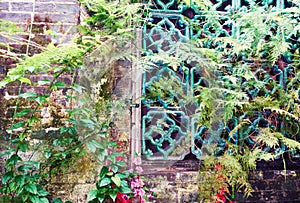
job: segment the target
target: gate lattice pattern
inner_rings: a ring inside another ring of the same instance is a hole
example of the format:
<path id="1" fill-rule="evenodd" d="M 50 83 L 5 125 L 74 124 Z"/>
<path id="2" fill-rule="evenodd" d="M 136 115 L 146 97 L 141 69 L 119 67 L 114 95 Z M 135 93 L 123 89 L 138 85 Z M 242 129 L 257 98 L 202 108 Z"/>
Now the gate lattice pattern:
<path id="1" fill-rule="evenodd" d="M 201 72 L 201 68 L 196 65 L 188 64 L 190 65 L 183 64 L 176 70 L 163 63 L 157 63 L 156 68 L 150 71 L 146 71 L 143 76 L 142 87 L 143 94 L 147 94 L 150 88 L 159 82 L 167 87 L 171 85 L 162 83 L 171 79 L 176 86 L 182 88 L 180 93 L 169 87 L 172 93 L 165 97 L 146 98 L 143 100 L 142 113 L 142 153 L 149 160 L 163 159 L 178 160 L 182 159 L 187 154 L 191 152 L 199 158 L 203 153 L 201 146 L 206 142 L 205 137 L 208 129 L 204 126 L 198 126 L 198 117 L 194 115 L 199 103 L 195 102 L 189 104 L 188 111 L 186 104 L 180 103 L 181 97 L 192 97 L 196 95 L 195 87 L 202 86 L 206 86 L 206 79 Z M 171 52 L 176 48 L 175 44 L 179 42 L 188 42 L 189 40 L 198 39 L 204 36 L 235 36 L 240 35 L 238 25 L 228 24 L 229 17 L 228 13 L 238 9 L 245 9 L 248 4 L 246 0 L 212 0 L 215 9 L 221 17 L 214 23 L 221 28 L 216 32 L 210 22 L 206 20 L 207 17 L 198 6 L 191 1 L 189 4 L 185 3 L 180 3 L 174 0 L 154 0 L 150 7 L 150 11 L 147 17 L 149 24 L 143 27 L 143 48 L 146 54 L 162 52 Z M 263 112 L 255 112 L 248 118 L 252 121 L 246 130 L 236 132 L 230 137 L 224 138 L 239 145 L 238 140 L 244 138 L 246 143 L 250 146 L 254 146 L 255 142 L 253 138 L 258 132 L 260 127 L 266 126 L 277 129 L 287 137 L 299 140 L 300 134 L 300 128 L 299 124 L 274 114 L 270 111 Z M 268 64 L 263 64 L 252 72 L 256 77 L 266 85 L 260 88 L 254 87 L 246 92 L 249 96 L 251 100 L 262 94 L 267 95 L 275 92 L 279 89 L 285 91 L 292 87 L 287 87 L 288 82 L 294 78 L 297 71 L 296 68 L 285 63 L 283 67 L 277 64 L 270 68 Z M 291 6 L 291 3 L 284 0 L 270 0 L 260 2 L 260 6 L 273 6 L 279 8 L 284 8 L 284 6 Z M 233 117 L 230 121 L 228 125 L 219 130 L 226 134 L 239 124 L 238 118 Z M 292 88 L 300 95 L 299 80 Z M 225 147 L 226 143 L 223 138 L 218 141 L 220 148 Z M 294 50 L 299 49 L 299 39 L 298 42 L 290 44 Z M 285 149 L 285 146 L 281 146 L 274 150 L 280 151 Z M 211 47 L 213 43 L 208 41 L 206 46 Z M 292 60 L 285 56 L 284 61 Z"/>

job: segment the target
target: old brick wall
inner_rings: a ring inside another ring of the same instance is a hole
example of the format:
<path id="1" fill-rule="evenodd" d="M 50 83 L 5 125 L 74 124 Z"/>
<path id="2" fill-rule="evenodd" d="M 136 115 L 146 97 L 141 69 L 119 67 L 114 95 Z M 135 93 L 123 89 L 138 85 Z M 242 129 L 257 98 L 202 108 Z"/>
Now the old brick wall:
<path id="1" fill-rule="evenodd" d="M 26 53 L 27 43 L 30 37 L 30 42 L 38 46 L 29 46 L 28 54 L 33 55 L 41 52 L 41 49 L 37 47 L 44 47 L 51 43 L 58 45 L 62 45 L 70 40 L 77 35 L 77 26 L 85 15 L 80 5 L 77 0 L 0 0 L 0 19 L 14 22 L 21 30 L 12 38 L 0 29 L 0 43 L 6 43 L 10 45 L 10 49 L 20 57 Z M 86 168 L 98 168 L 94 165 L 94 160 L 83 157 L 76 162 L 79 167 L 71 168 L 64 178 L 60 177 L 51 177 L 49 191 L 55 193 L 60 196 L 64 196 L 66 200 L 70 200 L 70 196 L 74 197 L 74 202 L 83 202 L 79 199 L 84 197 L 85 192 L 78 192 L 84 188 L 88 189 L 85 184 L 90 181 L 89 185 L 94 182 L 97 172 Z M 53 92 L 50 97 L 51 104 L 43 106 L 42 111 L 46 116 L 40 115 L 42 120 L 42 126 L 44 129 L 33 135 L 30 142 L 32 145 L 39 144 L 44 140 L 51 139 L 60 134 L 54 131 L 45 132 L 46 127 L 55 127 L 57 119 L 64 119 L 65 109 L 69 109 L 71 104 L 64 100 L 68 88 Z M 16 100 L 15 97 L 19 90 L 19 82 L 14 82 L 5 87 L 0 89 L 0 152 L 6 149 L 9 135 L 6 131 L 8 125 L 10 125 Z M 4 78 L 8 70 L 15 67 L 16 61 L 10 58 L 5 57 L 1 57 L 8 49 L 1 44 L 0 46 L 0 79 Z M 24 83 L 21 92 L 33 91 L 39 94 L 46 94 L 46 87 L 42 85 L 34 87 Z M 25 75 L 34 83 L 40 80 L 51 80 L 53 76 L 45 73 L 37 74 Z M 70 85 L 72 80 L 71 74 L 66 73 L 60 76 L 58 80 Z M 0 157 L 0 175 L 4 173 L 4 166 L 5 157 Z M 22 108 L 30 107 L 33 108 L 33 103 L 22 102 L 18 105 Z M 27 153 L 22 156 L 26 157 Z"/>
<path id="2" fill-rule="evenodd" d="M 30 55 L 36 54 L 41 52 L 41 47 L 46 47 L 49 43 L 62 44 L 70 40 L 77 34 L 76 27 L 80 22 L 82 14 L 82 10 L 77 0 L 0 0 L 0 19 L 14 22 L 21 30 L 17 32 L 14 36 L 8 34 L 0 30 L 0 43 L 6 43 L 10 45 L 10 49 L 1 44 L 0 47 L 0 79 L 4 78 L 8 70 L 15 67 L 16 60 L 3 56 L 8 52 L 12 52 L 20 57 L 27 52 L 28 41 L 36 46 L 29 46 L 28 53 Z M 3 88 L 1 88 L 0 95 L 0 99 L 1 103 L 0 108 L 0 127 L 1 135 L 0 140 L 5 139 L 6 134 L 5 129 L 12 116 L 14 103 L 14 96 L 19 92 L 19 82 L 14 82 Z M 46 92 L 45 86 L 35 86 L 33 87 L 27 84 L 23 84 L 21 92 L 34 91 L 41 94 Z M 43 74 L 32 74 L 26 76 L 34 83 L 40 80 L 50 80 L 54 77 L 45 73 Z M 68 85 L 72 83 L 71 75 L 66 73 L 60 76 L 59 80 L 64 82 Z M 58 101 L 58 98 L 53 98 L 60 94 L 66 94 L 67 89 L 64 89 L 59 92 L 56 92 L 51 99 Z M 62 103 L 52 108 L 58 108 L 58 111 L 64 107 L 69 108 L 69 104 Z"/>
<path id="3" fill-rule="evenodd" d="M 27 28 L 28 24 L 31 20 L 31 18 L 35 18 L 34 24 L 42 24 L 47 26 L 47 29 L 43 30 L 51 29 L 59 34 L 65 33 L 71 26 L 78 25 L 80 18 L 80 8 L 79 4 L 77 0 L 1 0 L 0 5 L 0 19 L 7 20 L 15 22 L 24 27 Z M 39 34 L 47 34 L 43 32 Z"/>
<path id="4" fill-rule="evenodd" d="M 294 159 L 285 158 L 267 162 L 263 161 L 258 162 L 257 166 L 257 170 L 251 172 L 249 176 L 249 180 L 254 190 L 251 197 L 243 197 L 243 193 L 235 193 L 234 203 L 300 203 L 300 158 Z M 174 169 L 170 170 L 165 170 L 152 172 L 145 175 L 150 186 L 155 188 L 158 192 L 158 197 L 156 200 L 157 203 L 167 203 L 171 202 L 182 203 L 194 203 L 199 202 L 198 197 L 198 189 L 199 179 L 201 179 L 201 175 L 199 175 L 197 171 L 187 171 Z"/>
<path id="5" fill-rule="evenodd" d="M 38 46 L 44 47 L 51 42 L 55 44 L 62 44 L 73 39 L 71 38 L 77 34 L 76 26 L 80 23 L 81 19 L 84 15 L 80 6 L 77 0 L 0 0 L 0 19 L 14 22 L 17 26 L 21 28 L 21 31 L 15 35 L 13 39 L 9 36 L 0 31 L 0 43 L 9 43 L 11 51 L 21 56 L 26 52 L 28 39 L 32 43 L 38 45 L 36 46 L 29 46 L 29 55 L 38 53 L 42 50 Z M 16 62 L 12 58 L 1 57 L 2 52 L 0 55 L 0 78 L 4 77 L 9 68 L 13 68 Z M 48 75 L 30 75 L 31 82 L 35 82 L 42 79 L 49 79 L 52 77 Z M 18 88 L 18 84 L 15 84 L 6 89 L 8 94 L 15 94 Z M 66 75 L 62 77 L 68 85 L 70 82 L 70 77 Z M 36 87 L 34 91 L 42 92 L 45 87 Z M 1 45 L 1 50 L 6 50 L 7 48 Z M 3 96 L 4 92 L 2 89 L 1 93 Z M 24 87 L 24 89 L 28 89 L 28 87 Z"/>

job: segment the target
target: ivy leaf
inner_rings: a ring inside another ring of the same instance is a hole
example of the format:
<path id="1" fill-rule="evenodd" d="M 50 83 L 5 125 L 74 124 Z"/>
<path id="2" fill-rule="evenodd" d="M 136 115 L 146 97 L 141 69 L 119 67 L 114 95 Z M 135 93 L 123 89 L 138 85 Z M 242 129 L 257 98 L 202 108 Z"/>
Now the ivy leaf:
<path id="1" fill-rule="evenodd" d="M 47 159 L 51 157 L 51 152 L 47 151 L 47 153 L 46 151 L 44 155 L 46 159 Z"/>
<path id="2" fill-rule="evenodd" d="M 37 188 L 35 184 L 29 184 L 25 186 L 25 190 L 33 194 L 37 194 Z"/>
<path id="3" fill-rule="evenodd" d="M 53 86 L 55 86 L 57 88 L 66 88 L 67 86 L 64 82 L 58 81 L 56 82 L 55 82 Z"/>
<path id="4" fill-rule="evenodd" d="M 8 166 L 12 166 L 16 165 L 18 161 L 22 161 L 22 159 L 17 155 L 16 154 L 12 155 L 7 161 L 6 159 L 5 165 Z"/>
<path id="5" fill-rule="evenodd" d="M 40 203 L 39 199 L 40 201 L 40 198 L 36 195 L 32 196 L 30 196 L 30 199 L 32 203 Z"/>
<path id="6" fill-rule="evenodd" d="M 49 203 L 49 200 L 46 198 L 44 197 L 39 199 L 39 203 Z"/>
<path id="7" fill-rule="evenodd" d="M 95 125 L 93 121 L 89 119 L 81 119 L 79 120 L 80 124 L 81 124 L 85 127 L 87 127 L 92 130 L 94 129 L 94 125 Z"/>
<path id="8" fill-rule="evenodd" d="M 10 156 L 11 153 L 15 151 L 15 149 L 10 149 L 5 151 L 1 153 L 0 152 L 0 157 L 5 156 Z"/>
<path id="9" fill-rule="evenodd" d="M 33 98 L 38 96 L 38 94 L 34 92 L 28 92 L 20 94 L 19 93 L 19 97 L 27 99 L 25 98 Z"/>
<path id="10" fill-rule="evenodd" d="M 72 90 L 73 89 L 78 92 L 81 92 L 85 89 L 87 88 L 84 88 L 84 87 L 77 84 L 75 84 L 72 86 Z"/>
<path id="11" fill-rule="evenodd" d="M 109 172 L 105 174 L 108 176 L 111 176 L 115 174 L 113 172 Z"/>
<path id="12" fill-rule="evenodd" d="M 99 198 L 98 196 L 98 200 L 101 202 L 99 203 L 103 203 L 105 199 L 104 196 L 100 196 Z"/>
<path id="13" fill-rule="evenodd" d="M 118 170 L 118 166 L 114 165 L 112 165 L 111 168 L 114 173 L 116 173 Z"/>
<path id="14" fill-rule="evenodd" d="M 27 161 L 24 163 L 28 164 L 33 165 L 37 170 L 41 168 L 40 167 L 41 163 L 36 161 Z"/>
<path id="15" fill-rule="evenodd" d="M 28 143 L 26 142 L 21 142 L 18 146 L 19 150 L 20 148 L 22 152 L 26 152 L 26 151 L 28 148 Z"/>
<path id="16" fill-rule="evenodd" d="M 116 161 L 116 156 L 112 155 L 108 155 L 107 158 L 108 159 L 112 161 L 112 163 L 115 163 Z"/>
<path id="17" fill-rule="evenodd" d="M 13 171 L 9 171 L 5 173 L 2 177 L 2 183 L 4 184 L 8 182 L 8 181 L 13 179 L 13 174 L 14 176 Z"/>
<path id="18" fill-rule="evenodd" d="M 114 203 L 117 195 L 117 192 L 113 190 L 111 191 L 110 191 L 109 195 L 113 201 Z"/>
<path id="19" fill-rule="evenodd" d="M 63 203 L 61 199 L 62 198 L 56 198 L 52 200 L 52 203 Z"/>
<path id="20" fill-rule="evenodd" d="M 59 146 L 60 142 L 61 143 L 59 139 L 55 139 L 53 142 L 53 144 L 55 147 Z"/>
<path id="21" fill-rule="evenodd" d="M 101 170 L 99 175 L 101 179 L 102 178 L 105 177 L 106 173 L 107 175 L 108 169 L 106 166 L 103 166 Z"/>
<path id="22" fill-rule="evenodd" d="M 40 105 L 44 103 L 48 103 L 48 102 L 46 98 L 48 97 L 46 96 L 39 96 L 33 100 L 35 101 Z"/>
<path id="23" fill-rule="evenodd" d="M 39 190 L 38 193 L 39 196 L 47 196 L 49 193 L 45 190 Z"/>
<path id="24" fill-rule="evenodd" d="M 94 146 L 92 142 L 87 142 L 86 145 L 89 150 L 93 153 L 95 153 L 97 148 Z"/>
<path id="25" fill-rule="evenodd" d="M 51 84 L 51 81 L 47 80 L 40 80 L 39 82 L 38 80 L 38 85 L 47 85 Z"/>
<path id="26" fill-rule="evenodd" d="M 27 195 L 22 195 L 21 197 L 23 202 L 27 202 L 28 197 L 29 199 L 29 194 L 25 194 Z"/>
<path id="27" fill-rule="evenodd" d="M 100 183 L 100 187 L 102 187 L 110 184 L 111 183 L 111 179 L 109 178 L 103 178 Z"/>
<path id="28" fill-rule="evenodd" d="M 34 122 L 39 122 L 41 119 L 37 117 L 31 117 L 28 121 L 29 126 L 32 126 Z"/>
<path id="29" fill-rule="evenodd" d="M 27 83 L 31 85 L 32 84 L 30 79 L 23 77 L 18 79 L 20 82 Z"/>
<path id="30" fill-rule="evenodd" d="M 121 187 L 121 193 L 125 194 L 129 194 L 133 192 L 132 191 L 129 187 Z"/>
<path id="31" fill-rule="evenodd" d="M 111 179 L 115 184 L 117 187 L 120 187 L 121 183 L 121 181 L 120 177 L 116 176 L 112 177 Z"/>
<path id="32" fill-rule="evenodd" d="M 27 66 L 26 69 L 27 70 L 31 73 L 33 73 L 35 69 L 35 67 L 33 66 Z"/>
<path id="33" fill-rule="evenodd" d="M 129 173 L 123 172 L 124 173 L 119 173 L 115 175 L 117 176 L 121 179 L 124 179 L 129 177 Z M 125 180 L 125 182 L 126 182 L 126 181 Z"/>
<path id="34" fill-rule="evenodd" d="M 18 112 L 13 116 L 15 117 L 23 117 L 30 113 L 32 110 L 33 109 L 23 109 L 22 111 Z"/>
<path id="35" fill-rule="evenodd" d="M 12 125 L 12 127 L 7 130 L 11 131 L 22 127 L 25 125 L 25 122 L 23 121 L 19 122 L 18 122 Z"/>
<path id="36" fill-rule="evenodd" d="M 21 133 L 19 136 L 20 141 L 23 141 L 24 139 L 27 135 L 26 133 Z"/>
<path id="37" fill-rule="evenodd" d="M 122 167 L 127 167 L 127 164 L 125 162 L 121 161 L 117 161 L 116 164 L 117 166 Z"/>
<path id="38" fill-rule="evenodd" d="M 91 141 L 94 145 L 95 146 L 98 148 L 103 149 L 105 149 L 105 146 L 97 141 L 98 140 L 93 140 Z"/>
<path id="39" fill-rule="evenodd" d="M 87 200 L 88 201 L 90 201 L 96 198 L 97 196 L 97 190 L 92 190 L 88 193 Z"/>
<path id="40" fill-rule="evenodd" d="M 102 163 L 105 159 L 105 155 L 106 157 L 105 152 L 107 150 L 103 150 L 102 152 L 97 153 L 98 160 L 99 159 Z"/>
<path id="41" fill-rule="evenodd" d="M 28 171 L 33 169 L 33 166 L 29 165 L 22 165 L 18 167 L 18 171 L 21 172 L 23 172 Z"/>
<path id="42" fill-rule="evenodd" d="M 96 140 L 92 140 L 86 143 L 86 144 L 89 150 L 90 150 L 94 153 L 95 153 L 97 149 L 105 149 L 104 145 L 100 143 Z"/>
<path id="43" fill-rule="evenodd" d="M 16 176 L 14 180 L 15 180 L 16 183 L 19 187 L 23 187 L 25 180 L 25 176 L 23 175 L 20 175 Z"/>

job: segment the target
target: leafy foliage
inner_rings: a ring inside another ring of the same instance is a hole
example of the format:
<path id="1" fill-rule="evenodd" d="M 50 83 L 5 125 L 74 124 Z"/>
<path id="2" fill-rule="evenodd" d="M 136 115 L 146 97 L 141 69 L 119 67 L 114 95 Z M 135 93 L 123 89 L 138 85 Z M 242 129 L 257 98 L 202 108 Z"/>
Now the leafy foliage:
<path id="1" fill-rule="evenodd" d="M 38 146 L 32 146 L 28 143 L 35 136 L 34 132 L 40 128 L 46 128 L 40 116 L 44 114 L 44 109 L 50 109 L 55 101 L 51 98 L 56 92 L 69 90 L 61 99 L 70 103 L 76 99 L 75 95 L 86 91 L 84 87 L 75 83 L 77 71 L 87 65 L 85 61 L 95 52 L 99 50 L 103 58 L 102 65 L 109 69 L 110 65 L 119 59 L 126 57 L 131 58 L 132 53 L 123 50 L 128 46 L 128 40 L 134 39 L 133 31 L 137 24 L 142 23 L 140 4 L 122 1 L 122 3 L 102 1 L 82 1 L 90 11 L 91 17 L 86 19 L 85 23 L 80 28 L 82 36 L 65 45 L 55 45 L 51 43 L 45 47 L 32 41 L 26 41 L 27 46 L 36 47 L 41 53 L 32 54 L 27 51 L 24 55 L 16 55 L 7 51 L 3 52 L 6 57 L 14 57 L 18 63 L 15 68 L 11 68 L 0 84 L 3 87 L 15 82 L 20 82 L 19 95 L 16 97 L 14 115 L 7 130 L 10 134 L 10 144 L 8 150 L 1 155 L 7 158 L 5 166 L 6 171 L 2 178 L 0 192 L 5 196 L 10 196 L 10 200 L 19 199 L 23 202 L 49 202 L 48 193 L 43 188 L 49 175 L 47 171 L 50 167 L 50 175 L 72 163 L 72 160 L 85 153 L 84 146 L 103 163 L 110 161 L 110 169 L 117 175 L 107 176 L 118 188 L 122 188 L 119 192 L 128 194 L 132 192 L 129 188 L 120 171 L 128 166 L 122 161 L 116 159 L 122 155 L 117 152 L 111 152 L 111 148 L 115 147 L 116 143 L 109 141 L 108 132 L 112 117 L 106 117 L 105 113 L 109 112 L 109 103 L 112 101 L 108 92 L 101 92 L 96 97 L 103 97 L 102 103 L 98 101 L 98 110 L 83 107 L 68 109 L 58 122 L 58 126 L 49 126 L 59 130 L 60 135 L 54 138 L 50 138 L 46 147 L 42 149 Z M 22 31 L 11 23 L 2 21 L 0 25 L 3 29 L 1 34 L 18 41 L 17 33 Z M 24 84 L 33 86 L 44 86 L 45 94 L 39 94 L 35 92 L 23 92 Z M 30 74 L 46 73 L 53 76 L 48 79 L 43 79 L 35 83 L 31 81 Z M 46 160 L 30 161 L 37 151 L 42 152 Z M 66 84 L 61 78 L 66 74 L 72 76 L 71 84 Z M 31 107 L 22 110 L 21 104 L 24 101 L 31 103 Z M 102 198 L 117 198 L 114 190 L 107 195 Z M 27 160 L 21 157 L 21 153 L 32 153 L 31 157 Z M 107 184 L 102 183 L 98 186 L 106 188 Z M 53 199 L 52 202 L 61 202 L 61 199 Z M 13 31 L 16 35 L 9 35 Z M 9 51 L 11 47 L 5 45 Z M 108 169 L 105 165 L 102 170 Z M 108 174 L 102 174 L 101 178 Z"/>

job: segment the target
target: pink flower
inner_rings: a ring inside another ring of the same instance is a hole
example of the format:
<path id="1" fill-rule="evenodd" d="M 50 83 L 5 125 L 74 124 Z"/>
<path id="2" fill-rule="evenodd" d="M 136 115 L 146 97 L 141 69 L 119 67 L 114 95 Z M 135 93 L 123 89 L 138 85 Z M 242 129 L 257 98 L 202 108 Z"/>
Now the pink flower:
<path id="1" fill-rule="evenodd" d="M 141 174 L 143 172 L 143 168 L 139 166 L 138 166 L 134 169 L 136 169 L 137 173 Z"/>
<path id="2" fill-rule="evenodd" d="M 140 157 L 135 157 L 133 161 L 134 164 L 137 165 L 141 165 L 142 163 L 142 161 Z"/>
<path id="3" fill-rule="evenodd" d="M 132 190 L 138 187 L 138 186 L 137 182 L 133 181 L 131 183 L 131 188 Z"/>
<path id="4" fill-rule="evenodd" d="M 129 173 L 133 173 L 134 170 L 133 169 L 129 169 L 128 171 Z"/>
<path id="5" fill-rule="evenodd" d="M 135 176 L 133 180 L 131 182 L 131 189 L 139 188 L 144 186 L 144 184 L 143 179 L 142 179 L 137 176 Z"/>
<path id="6" fill-rule="evenodd" d="M 140 188 L 139 189 L 135 189 L 133 193 L 135 197 L 137 196 L 141 196 L 141 197 L 145 195 L 145 193 L 144 189 Z"/>
<path id="7" fill-rule="evenodd" d="M 153 198 L 152 194 L 148 194 L 147 197 L 149 200 Z"/>

